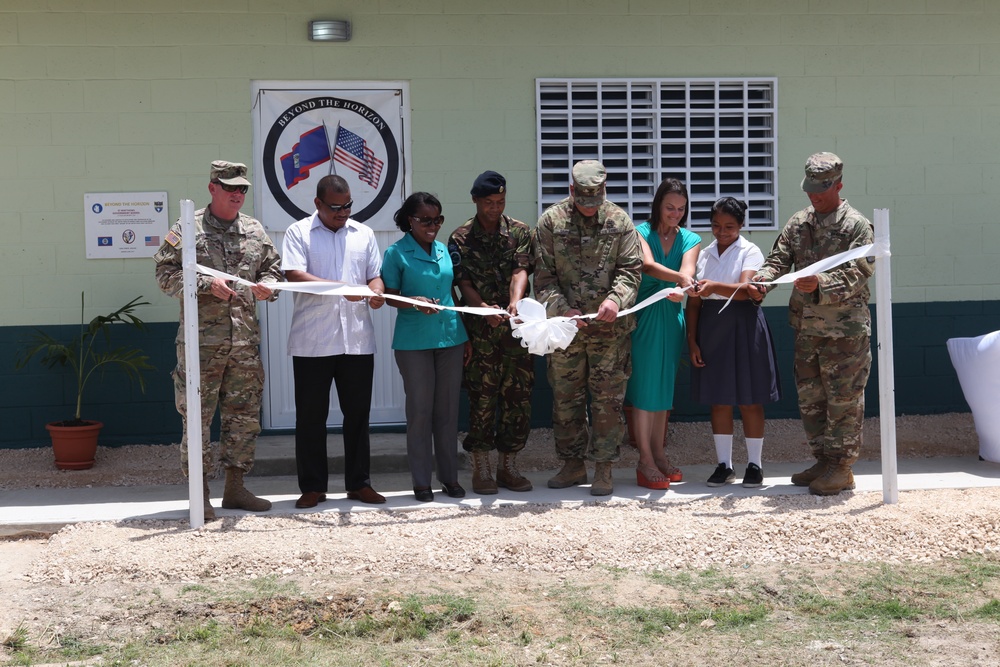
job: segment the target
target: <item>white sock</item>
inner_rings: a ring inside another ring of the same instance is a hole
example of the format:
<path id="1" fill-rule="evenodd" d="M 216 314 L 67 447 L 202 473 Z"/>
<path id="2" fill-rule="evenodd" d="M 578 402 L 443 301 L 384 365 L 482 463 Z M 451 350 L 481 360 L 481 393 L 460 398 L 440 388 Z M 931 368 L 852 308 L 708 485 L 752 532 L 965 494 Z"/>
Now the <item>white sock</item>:
<path id="1" fill-rule="evenodd" d="M 717 459 L 719 463 L 724 463 L 728 469 L 732 469 L 732 454 L 733 434 L 713 434 L 713 437 L 717 454 Z"/>
<path id="2" fill-rule="evenodd" d="M 753 438 L 745 437 L 748 456 L 748 463 L 753 463 L 761 467 L 762 463 L 761 460 L 762 456 L 763 438 Z"/>

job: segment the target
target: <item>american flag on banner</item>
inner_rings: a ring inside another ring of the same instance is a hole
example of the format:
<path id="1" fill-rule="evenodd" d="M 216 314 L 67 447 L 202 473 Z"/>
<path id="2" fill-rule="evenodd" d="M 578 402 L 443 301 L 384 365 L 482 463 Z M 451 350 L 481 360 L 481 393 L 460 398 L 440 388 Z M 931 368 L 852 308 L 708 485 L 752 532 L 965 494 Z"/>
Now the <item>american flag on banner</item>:
<path id="1" fill-rule="evenodd" d="M 377 188 L 384 164 L 382 160 L 378 159 L 363 138 L 341 126 L 338 130 L 335 148 L 334 160 L 357 172 L 361 180 L 374 188 Z"/>

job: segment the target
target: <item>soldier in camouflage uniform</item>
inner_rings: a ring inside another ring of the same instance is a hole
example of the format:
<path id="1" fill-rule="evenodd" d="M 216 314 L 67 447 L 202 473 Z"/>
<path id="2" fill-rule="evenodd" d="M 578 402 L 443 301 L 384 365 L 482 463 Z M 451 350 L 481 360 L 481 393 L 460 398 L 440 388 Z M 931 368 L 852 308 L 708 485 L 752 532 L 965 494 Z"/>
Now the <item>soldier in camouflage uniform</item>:
<path id="1" fill-rule="evenodd" d="M 499 486 L 515 491 L 530 491 L 533 485 L 516 468 L 516 454 L 524 448 L 530 431 L 531 397 L 534 380 L 532 355 L 512 335 L 511 328 L 500 315 L 486 317 L 470 315 L 462 318 L 473 350 L 464 370 L 464 384 L 470 401 L 470 426 L 462 446 L 473 456 L 473 490 L 479 494 L 496 494 Z M 524 223 L 505 215 L 506 182 L 503 176 L 489 170 L 477 177 L 470 192 L 477 214 L 453 232 L 448 244 L 462 305 L 475 307 L 486 306 L 504 309 L 516 316 L 516 305 L 528 292 L 528 277 L 533 265 L 530 228 Z M 491 471 L 489 452 L 495 448 L 499 452 L 496 480 Z"/>
<path id="2" fill-rule="evenodd" d="M 802 422 L 817 464 L 792 476 L 793 485 L 808 486 L 811 493 L 831 496 L 855 486 L 851 467 L 861 453 L 864 412 L 864 392 L 871 366 L 869 296 L 868 279 L 874 274 L 874 262 L 862 257 L 814 276 L 797 279 L 789 303 L 789 320 L 795 332 L 794 370 Z M 813 205 L 791 216 L 754 280 L 767 282 L 830 256 L 873 242 L 874 232 L 871 222 L 841 197 L 843 163 L 835 154 L 817 153 L 808 158 L 801 186 Z M 763 288 L 751 288 L 751 296 L 757 299 L 767 291 Z"/>
<path id="3" fill-rule="evenodd" d="M 259 221 L 240 212 L 250 183 L 246 178 L 246 165 L 217 160 L 211 164 L 209 190 L 212 200 L 208 207 L 195 212 L 197 263 L 255 282 L 254 287 L 230 286 L 223 279 L 202 275 L 197 278 L 204 470 L 204 508 L 206 521 L 216 517 L 209 501 L 208 473 L 213 467 L 209 454 L 210 422 L 218 407 L 221 421 L 221 464 L 226 470 L 226 483 L 222 503 L 223 508 L 262 511 L 270 509 L 271 503 L 252 494 L 243 487 L 243 475 L 253 466 L 256 438 L 260 431 L 260 414 L 264 375 L 259 349 L 260 333 L 257 318 L 257 300 L 273 300 L 277 295 L 266 285 L 281 281 L 280 257 Z M 179 220 L 166 235 L 164 243 L 155 256 L 157 281 L 162 291 L 171 297 L 181 297 L 183 289 L 181 226 Z M 182 466 L 187 462 L 186 393 L 183 308 L 176 342 L 178 364 L 173 374 L 176 404 L 184 422 L 185 435 L 181 447 Z"/>
<path id="4" fill-rule="evenodd" d="M 563 462 L 561 470 L 547 483 L 551 489 L 587 483 L 585 457 L 597 463 L 591 495 L 610 495 L 613 491 L 612 468 L 626 430 L 622 407 L 627 380 L 631 372 L 631 332 L 635 325 L 633 317 L 616 318 L 619 311 L 634 304 L 641 278 L 642 256 L 638 234 L 626 212 L 605 198 L 606 169 L 599 161 L 585 160 L 573 165 L 570 196 L 545 210 L 534 231 L 535 267 L 534 289 L 537 299 L 546 306 L 548 317 L 597 313 L 595 320 L 577 320 L 578 332 L 570 346 L 548 356 L 548 378 L 553 391 L 553 429 L 557 454 Z M 587 420 L 587 397 L 590 393 L 593 434 Z"/>

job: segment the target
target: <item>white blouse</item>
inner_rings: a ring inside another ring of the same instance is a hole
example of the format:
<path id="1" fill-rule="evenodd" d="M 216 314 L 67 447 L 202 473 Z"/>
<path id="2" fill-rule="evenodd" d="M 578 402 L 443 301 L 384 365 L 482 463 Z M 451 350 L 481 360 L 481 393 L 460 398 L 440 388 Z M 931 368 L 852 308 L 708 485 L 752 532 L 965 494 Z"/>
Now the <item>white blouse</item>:
<path id="1" fill-rule="evenodd" d="M 719 282 L 732 284 L 739 283 L 741 274 L 745 271 L 751 270 L 756 271 L 763 265 L 764 256 L 757 246 L 740 235 L 720 256 L 718 252 L 718 242 L 715 240 L 700 253 L 698 257 L 696 275 L 698 280 L 711 280 Z M 704 299 L 727 299 L 728 297 L 716 294 L 711 294 Z"/>

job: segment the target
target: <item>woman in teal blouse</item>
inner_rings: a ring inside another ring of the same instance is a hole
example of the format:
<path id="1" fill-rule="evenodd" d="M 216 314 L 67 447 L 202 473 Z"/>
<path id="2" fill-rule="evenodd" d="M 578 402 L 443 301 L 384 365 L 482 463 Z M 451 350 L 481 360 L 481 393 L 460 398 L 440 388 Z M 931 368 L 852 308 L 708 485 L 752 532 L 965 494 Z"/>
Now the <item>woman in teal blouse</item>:
<path id="1" fill-rule="evenodd" d="M 404 383 L 407 451 L 415 498 L 424 502 L 434 500 L 431 485 L 433 463 L 445 493 L 451 497 L 464 497 L 465 492 L 458 482 L 457 454 L 459 397 L 467 336 L 459 315 L 454 311 L 428 308 L 387 300 L 398 309 L 392 347 Z M 382 268 L 382 277 L 386 293 L 407 296 L 419 301 L 454 307 L 452 295 L 453 267 L 446 245 L 436 239 L 443 222 L 440 202 L 433 194 L 417 192 L 409 196 L 394 216 L 396 226 L 406 234 L 386 250 Z"/>
<path id="2" fill-rule="evenodd" d="M 626 399 L 632 406 L 632 426 L 640 456 L 637 472 L 637 483 L 642 486 L 657 489 L 668 488 L 670 482 L 682 482 L 682 472 L 671 464 L 664 451 L 668 422 L 673 405 L 675 378 L 685 340 L 685 322 L 680 303 L 684 297 L 678 296 L 660 300 L 636 314 L 637 325 L 632 334 L 632 374 L 627 385 Z M 684 288 L 693 285 L 701 237 L 685 228 L 688 215 L 688 193 L 685 185 L 679 180 L 668 178 L 661 183 L 654 196 L 650 220 L 637 226 L 643 251 L 643 273 L 637 300 L 642 301 L 663 288 L 678 286 Z"/>

